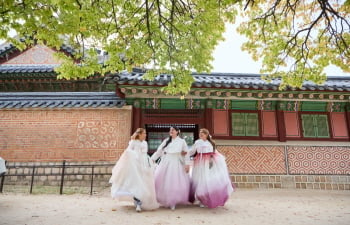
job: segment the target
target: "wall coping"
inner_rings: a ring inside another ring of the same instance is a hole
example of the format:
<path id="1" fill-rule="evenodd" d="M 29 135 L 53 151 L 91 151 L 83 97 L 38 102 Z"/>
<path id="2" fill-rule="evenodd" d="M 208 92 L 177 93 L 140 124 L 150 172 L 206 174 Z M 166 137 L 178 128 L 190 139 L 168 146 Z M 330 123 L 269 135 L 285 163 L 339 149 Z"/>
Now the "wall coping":
<path id="1" fill-rule="evenodd" d="M 284 142 L 274 141 L 267 141 L 257 140 L 259 141 L 251 140 L 215 140 L 217 146 L 234 145 L 261 145 L 266 146 L 270 145 L 279 146 L 341 146 L 350 147 L 350 142 L 345 142 L 325 141 L 288 141 Z"/>

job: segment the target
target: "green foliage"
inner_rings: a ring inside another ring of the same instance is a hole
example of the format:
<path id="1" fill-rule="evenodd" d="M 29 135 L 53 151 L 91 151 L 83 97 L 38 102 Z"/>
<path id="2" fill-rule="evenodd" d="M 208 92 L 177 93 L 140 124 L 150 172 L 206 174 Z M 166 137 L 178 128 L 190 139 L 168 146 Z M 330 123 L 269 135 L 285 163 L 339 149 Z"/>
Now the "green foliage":
<path id="1" fill-rule="evenodd" d="M 263 65 L 261 72 L 270 75 L 269 79 L 276 77 L 282 77 L 281 89 L 288 85 L 300 87 L 304 80 L 311 80 L 317 83 L 324 81 L 325 75 L 323 71 L 326 66 L 333 64 L 349 72 L 349 45 L 350 41 L 349 22 L 349 0 L 336 4 L 339 1 L 273 0 L 219 0 L 192 0 L 187 1 L 173 0 L 136 0 L 132 1 L 112 0 L 15 0 L 2 0 L 0 4 L 0 38 L 14 43 L 20 50 L 37 43 L 42 43 L 58 50 L 64 43 L 75 50 L 70 56 L 61 52 L 57 54 L 63 64 L 55 70 L 59 73 L 59 78 L 72 79 L 84 78 L 97 73 L 102 74 L 115 73 L 135 67 L 151 68 L 143 78 L 152 79 L 160 73 L 173 74 L 173 80 L 163 89 L 164 93 L 186 95 L 190 89 L 193 79 L 190 75 L 193 72 L 211 72 L 212 53 L 219 41 L 223 40 L 225 23 L 233 23 L 238 11 L 248 19 L 240 25 L 239 32 L 249 38 L 242 48 L 250 53 L 255 60 L 262 59 Z M 25 43 L 7 36 L 13 30 L 21 37 L 25 37 Z M 109 53 L 97 55 L 96 49 Z"/>
<path id="2" fill-rule="evenodd" d="M 68 56 L 61 53 L 57 54 L 63 64 L 55 70 L 59 73 L 59 78 L 72 79 L 83 78 L 98 73 L 104 74 L 124 70 L 128 70 L 136 66 L 152 68 L 151 72 L 147 73 L 146 78 L 151 80 L 160 72 L 173 74 L 174 80 L 163 90 L 169 94 L 187 94 L 194 79 L 190 76 L 191 71 L 204 72 L 210 72 L 211 68 L 212 53 L 215 47 L 222 38 L 225 22 L 232 22 L 236 12 L 230 8 L 231 1 L 202 0 L 190 1 L 164 0 L 137 0 L 133 1 L 111 0 L 42 0 L 20 1 L 6 0 L 1 3 L 0 20 L 2 27 L 0 34 L 0 39 L 6 39 L 14 43 L 23 49 L 27 46 L 37 43 L 43 43 L 58 50 L 63 43 L 75 49 L 73 54 Z M 19 37 L 26 37 L 27 43 L 21 43 L 8 37 L 9 30 L 15 30 Z M 98 63 L 99 56 L 94 52 L 95 48 L 108 53 L 102 63 Z"/>
<path id="3" fill-rule="evenodd" d="M 325 81 L 326 77 L 324 69 L 331 64 L 338 66 L 345 72 L 350 72 L 350 52 L 349 48 L 350 42 L 349 34 L 350 30 L 350 7 L 346 5 L 349 1 L 344 2 L 332 1 L 278 0 L 255 0 L 247 11 L 241 10 L 246 22 L 242 23 L 238 29 L 239 33 L 246 36 L 249 40 L 241 47 L 252 55 L 255 60 L 262 59 L 262 64 L 261 73 L 269 75 L 268 80 L 275 78 L 282 78 L 280 89 L 287 87 L 285 86 L 301 87 L 305 80 L 309 80 L 319 84 Z"/>

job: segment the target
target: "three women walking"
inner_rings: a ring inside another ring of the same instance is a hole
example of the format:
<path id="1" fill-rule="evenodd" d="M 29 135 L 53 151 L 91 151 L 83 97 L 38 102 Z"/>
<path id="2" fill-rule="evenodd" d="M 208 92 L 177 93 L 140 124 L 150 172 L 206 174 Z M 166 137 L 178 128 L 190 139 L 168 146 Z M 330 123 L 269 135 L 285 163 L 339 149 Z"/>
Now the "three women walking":
<path id="1" fill-rule="evenodd" d="M 142 128 L 138 128 L 132 136 L 128 147 L 123 153 L 112 170 L 112 175 L 110 179 L 111 186 L 111 194 L 114 199 L 123 196 L 133 197 L 136 209 L 136 211 L 157 209 L 160 205 L 174 210 L 177 205 L 199 202 L 202 207 L 214 208 L 225 204 L 233 190 L 224 156 L 215 150 L 215 143 L 212 139 L 207 129 L 201 129 L 199 135 L 200 139 L 196 141 L 191 150 L 189 150 L 185 140 L 180 137 L 180 129 L 175 126 L 171 126 L 169 132 L 169 137 L 162 142 L 155 153 L 150 158 L 147 154 L 146 130 Z M 188 173 L 190 158 L 194 158 L 192 176 Z M 158 166 L 154 162 L 160 160 Z"/>

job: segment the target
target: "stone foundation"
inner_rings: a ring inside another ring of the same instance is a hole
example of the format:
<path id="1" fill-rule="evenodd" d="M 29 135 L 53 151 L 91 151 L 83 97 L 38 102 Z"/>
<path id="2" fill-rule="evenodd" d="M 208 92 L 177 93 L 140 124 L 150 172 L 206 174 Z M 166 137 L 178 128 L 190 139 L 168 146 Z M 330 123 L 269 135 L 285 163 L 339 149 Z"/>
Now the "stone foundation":
<path id="1" fill-rule="evenodd" d="M 231 175 L 231 179 L 237 188 L 258 188 L 271 189 L 275 188 L 306 189 L 311 189 L 334 190 L 350 190 L 350 175 Z"/>
<path id="2" fill-rule="evenodd" d="M 44 162 L 27 163 L 19 162 L 13 163 L 9 162 L 7 166 L 8 171 L 7 171 L 4 184 L 9 185 L 30 185 L 34 173 L 33 185 L 52 186 L 60 186 L 62 177 L 63 166 L 63 162 L 52 162 L 50 163 Z M 108 182 L 111 175 L 111 171 L 114 165 L 107 162 L 100 162 L 93 164 L 90 162 L 66 162 L 64 170 L 64 180 L 63 187 L 90 187 L 93 173 L 93 186 L 98 187 L 105 187 L 110 186 Z"/>
<path id="3" fill-rule="evenodd" d="M 333 190 L 350 190 L 350 175 L 259 175 L 243 175 L 231 174 L 231 179 L 236 188 L 267 189 L 281 188 L 288 189 L 310 189 Z M 34 167 L 34 175 L 33 186 L 61 186 L 63 162 L 36 162 L 32 163 L 16 162 L 9 162 L 7 165 L 8 170 L 5 179 L 4 185 L 22 185 L 26 186 L 31 184 Z M 93 186 L 101 188 L 109 187 L 111 185 L 108 183 L 114 163 L 105 162 L 98 162 L 94 163 L 88 162 L 65 162 L 63 187 L 90 187 L 93 173 Z"/>

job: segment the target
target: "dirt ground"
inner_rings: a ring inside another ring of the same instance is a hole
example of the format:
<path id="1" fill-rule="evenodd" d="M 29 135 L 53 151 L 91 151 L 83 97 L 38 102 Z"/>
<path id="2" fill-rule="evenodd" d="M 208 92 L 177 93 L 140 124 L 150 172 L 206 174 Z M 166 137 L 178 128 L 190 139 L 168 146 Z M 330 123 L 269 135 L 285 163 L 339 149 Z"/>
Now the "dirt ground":
<path id="1" fill-rule="evenodd" d="M 197 205 L 179 206 L 173 211 L 165 207 L 154 211 L 143 211 L 137 214 L 131 202 L 117 201 L 110 198 L 108 189 L 92 196 L 79 194 L 69 195 L 37 195 L 6 193 L 0 194 L 0 225 L 98 225 L 103 224 L 107 225 L 136 224 L 166 225 L 185 224 L 252 225 L 350 225 L 350 191 L 301 190 L 278 189 L 272 190 L 254 190 L 238 189 L 231 197 L 225 206 L 215 209 L 201 208 Z"/>

